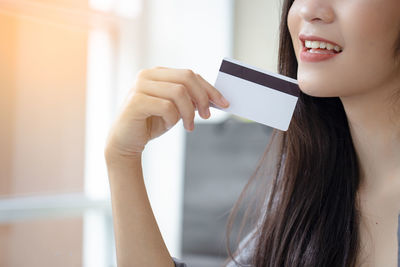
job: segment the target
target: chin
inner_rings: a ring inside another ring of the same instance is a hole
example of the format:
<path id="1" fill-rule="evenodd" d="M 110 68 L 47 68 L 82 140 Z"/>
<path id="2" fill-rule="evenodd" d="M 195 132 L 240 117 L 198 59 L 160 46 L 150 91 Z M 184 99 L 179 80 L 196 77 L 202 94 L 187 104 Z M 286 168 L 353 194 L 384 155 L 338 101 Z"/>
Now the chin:
<path id="1" fill-rule="evenodd" d="M 305 94 L 315 97 L 330 97 L 339 96 L 334 92 L 327 87 L 326 83 L 324 84 L 316 82 L 303 82 L 300 80 L 298 80 L 298 84 L 301 91 Z"/>
<path id="2" fill-rule="evenodd" d="M 329 79 L 323 78 L 316 79 L 315 75 L 309 75 L 312 77 L 307 77 L 300 75 L 298 75 L 298 84 L 301 91 L 305 94 L 315 97 L 337 97 L 341 95 L 339 91 L 342 91 L 335 86 L 331 86 L 336 83 L 333 81 L 329 81 Z"/>

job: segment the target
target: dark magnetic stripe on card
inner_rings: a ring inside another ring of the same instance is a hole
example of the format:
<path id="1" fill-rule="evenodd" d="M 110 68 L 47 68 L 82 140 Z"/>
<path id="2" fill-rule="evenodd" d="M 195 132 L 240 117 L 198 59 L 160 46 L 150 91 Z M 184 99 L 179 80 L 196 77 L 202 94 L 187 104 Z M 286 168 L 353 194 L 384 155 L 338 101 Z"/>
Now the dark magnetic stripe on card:
<path id="1" fill-rule="evenodd" d="M 229 61 L 223 60 L 219 71 L 224 73 L 229 74 L 260 85 L 264 86 L 298 97 L 300 93 L 300 90 L 297 84 L 288 81 L 282 80 L 273 76 L 239 65 Z"/>

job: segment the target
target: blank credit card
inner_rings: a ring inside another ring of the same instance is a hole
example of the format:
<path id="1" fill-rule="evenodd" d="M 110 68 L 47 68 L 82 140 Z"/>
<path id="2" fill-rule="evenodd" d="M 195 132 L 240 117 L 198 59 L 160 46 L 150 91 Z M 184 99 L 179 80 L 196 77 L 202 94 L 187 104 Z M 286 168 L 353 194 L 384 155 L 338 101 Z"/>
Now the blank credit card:
<path id="1" fill-rule="evenodd" d="M 229 108 L 222 108 L 210 103 L 210 106 L 259 123 L 284 131 L 288 129 L 300 92 L 297 81 L 295 79 L 257 68 L 230 58 L 224 58 L 221 65 L 214 87 L 219 90 L 230 103 Z"/>

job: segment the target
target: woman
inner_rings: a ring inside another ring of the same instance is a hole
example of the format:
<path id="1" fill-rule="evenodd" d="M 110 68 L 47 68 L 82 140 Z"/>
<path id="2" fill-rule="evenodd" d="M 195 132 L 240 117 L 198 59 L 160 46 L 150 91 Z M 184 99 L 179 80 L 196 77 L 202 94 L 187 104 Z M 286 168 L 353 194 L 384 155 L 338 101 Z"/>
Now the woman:
<path id="1" fill-rule="evenodd" d="M 397 232 L 400 207 L 400 0 L 284 0 L 282 14 L 279 59 L 279 73 L 298 79 L 302 91 L 288 132 L 275 131 L 270 143 L 279 148 L 273 156 L 276 161 L 271 191 L 267 195 L 268 204 L 246 250 L 237 252 L 237 259 L 244 259 L 253 266 L 397 266 L 398 248 Z M 186 129 L 192 132 L 195 108 L 204 119 L 209 117 L 209 101 L 224 108 L 228 106 L 217 90 L 192 71 L 157 67 L 141 71 L 126 103 L 110 132 L 105 154 L 107 161 L 112 198 L 118 261 L 119 266 L 174 266 L 174 262 L 164 244 L 148 201 L 142 177 L 141 154 L 148 141 L 163 134 L 182 118 Z M 266 159 L 259 167 L 267 164 Z"/>

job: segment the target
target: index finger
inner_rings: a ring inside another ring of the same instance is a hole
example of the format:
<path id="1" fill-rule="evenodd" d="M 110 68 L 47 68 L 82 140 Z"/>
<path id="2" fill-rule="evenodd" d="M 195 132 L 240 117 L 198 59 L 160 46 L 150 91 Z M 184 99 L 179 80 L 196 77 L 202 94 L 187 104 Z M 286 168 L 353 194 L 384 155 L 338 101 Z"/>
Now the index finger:
<path id="1" fill-rule="evenodd" d="M 200 82 L 206 89 L 211 100 L 212 99 L 214 103 L 215 104 L 216 104 L 224 108 L 230 107 L 229 106 L 230 104 L 228 100 L 226 100 L 222 94 L 213 86 L 203 78 L 200 74 L 196 74 Z"/>
<path id="2" fill-rule="evenodd" d="M 225 106 L 223 102 L 221 103 L 220 96 L 219 98 L 220 93 L 214 91 L 217 89 L 211 87 L 200 76 L 189 69 L 178 69 L 162 67 L 157 66 L 153 69 L 157 71 L 148 72 L 149 78 L 158 81 L 167 81 L 177 83 L 181 83 L 188 87 L 189 93 L 195 101 L 197 107 L 200 114 L 204 118 L 209 117 L 206 115 L 209 108 L 209 102 L 210 100 L 218 105 Z"/>

